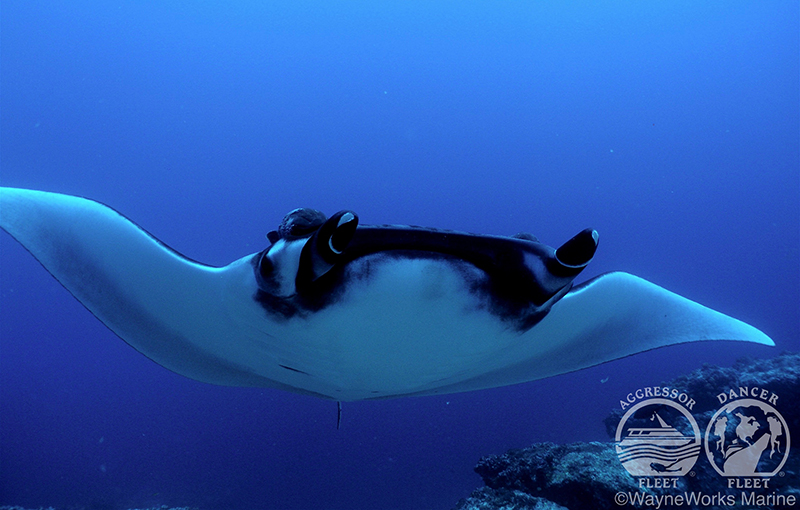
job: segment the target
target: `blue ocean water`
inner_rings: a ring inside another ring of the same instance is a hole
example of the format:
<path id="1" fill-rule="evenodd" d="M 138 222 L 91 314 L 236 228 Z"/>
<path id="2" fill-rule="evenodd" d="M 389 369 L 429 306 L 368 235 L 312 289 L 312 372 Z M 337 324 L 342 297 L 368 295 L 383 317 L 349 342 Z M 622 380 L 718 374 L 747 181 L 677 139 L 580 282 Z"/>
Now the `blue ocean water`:
<path id="1" fill-rule="evenodd" d="M 272 390 L 210 386 L 175 375 L 138 354 L 99 323 L 7 234 L 0 235 L 0 504 L 98 508 L 186 505 L 209 509 L 389 509 L 450 508 L 482 483 L 472 469 L 480 457 L 542 441 L 608 440 L 602 420 L 624 394 L 710 363 L 729 364 L 740 356 L 770 357 L 800 344 L 800 7 L 795 0 L 767 2 L 576 2 L 404 1 L 180 2 L 10 0 L 0 10 L 0 184 L 82 195 L 109 204 L 185 255 L 217 266 L 265 248 L 265 235 L 293 207 L 357 211 L 364 223 L 416 224 L 504 235 L 527 231 L 556 246 L 589 225 L 602 235 L 598 254 L 580 281 L 609 270 L 625 270 L 761 328 L 777 342 L 777 349 L 730 342 L 687 345 L 662 349 L 559 377 L 511 387 L 445 396 L 345 404 L 341 430 L 336 429 L 336 404 Z"/>

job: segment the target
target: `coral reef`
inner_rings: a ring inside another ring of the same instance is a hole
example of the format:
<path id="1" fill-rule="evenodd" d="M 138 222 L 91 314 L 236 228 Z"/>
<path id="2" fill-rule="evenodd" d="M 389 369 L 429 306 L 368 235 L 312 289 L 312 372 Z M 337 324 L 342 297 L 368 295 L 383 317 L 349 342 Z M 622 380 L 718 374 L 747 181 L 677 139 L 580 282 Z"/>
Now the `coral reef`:
<path id="1" fill-rule="evenodd" d="M 800 413 L 793 412 L 800 397 L 800 353 L 791 353 L 785 352 L 775 358 L 754 360 L 746 358 L 737 361 L 733 367 L 722 367 L 706 364 L 701 368 L 690 373 L 678 377 L 664 385 L 673 388 L 679 388 L 693 396 L 696 402 L 692 411 L 699 424 L 704 418 L 708 418 L 716 411 L 720 404 L 716 396 L 727 388 L 752 387 L 768 388 L 780 396 L 780 407 L 790 431 L 800 431 Z M 622 415 L 621 410 L 615 409 L 604 421 L 609 436 L 613 438 L 618 423 Z"/>
<path id="2" fill-rule="evenodd" d="M 563 445 L 540 443 L 524 449 L 510 451 L 503 455 L 484 457 L 474 469 L 484 480 L 486 488 L 477 490 L 468 500 L 462 500 L 456 508 L 460 510 L 500 508 L 530 509 L 559 508 L 607 508 L 608 503 L 613 504 L 615 492 L 620 490 L 637 491 L 638 487 L 619 462 L 611 444 L 594 442 Z"/>
<path id="3" fill-rule="evenodd" d="M 689 476 L 667 478 L 671 481 L 669 488 L 640 486 L 642 480 L 628 474 L 617 457 L 613 443 L 575 443 L 564 445 L 540 442 L 529 447 L 481 459 L 475 469 L 486 485 L 457 503 L 456 510 L 514 509 L 519 510 L 566 509 L 570 510 L 593 509 L 671 507 L 712 509 L 725 508 L 778 508 L 788 500 L 791 506 L 800 506 L 800 443 L 796 439 L 779 474 L 769 478 L 722 478 L 714 469 L 704 453 L 700 455 Z M 731 389 L 759 387 L 779 395 L 776 406 L 785 420 L 788 431 L 800 436 L 800 353 L 784 353 L 775 358 L 763 360 L 744 359 L 727 368 L 706 365 L 690 374 L 681 376 L 663 385 L 685 391 L 697 401 L 692 411 L 702 433 L 721 403 L 717 395 Z M 616 409 L 604 421 L 610 436 L 614 436 L 623 413 Z M 636 501 L 630 500 L 631 493 L 644 499 Z M 742 488 L 749 483 L 763 486 Z M 691 501 L 691 496 L 707 498 Z M 628 499 L 619 497 L 624 493 Z"/>

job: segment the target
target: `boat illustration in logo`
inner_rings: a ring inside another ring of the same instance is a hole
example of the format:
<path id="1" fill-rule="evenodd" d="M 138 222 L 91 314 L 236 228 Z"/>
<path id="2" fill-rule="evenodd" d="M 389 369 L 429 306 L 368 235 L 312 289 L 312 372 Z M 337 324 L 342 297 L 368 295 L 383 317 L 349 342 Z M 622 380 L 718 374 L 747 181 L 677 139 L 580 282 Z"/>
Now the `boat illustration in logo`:
<path id="1" fill-rule="evenodd" d="M 677 447 L 684 446 L 694 441 L 694 437 L 685 436 L 675 428 L 668 425 L 655 411 L 651 420 L 657 419 L 659 423 L 660 427 L 630 427 L 627 431 L 627 436 L 618 444 L 623 447 L 627 447 L 644 443 L 649 444 L 666 447 Z"/>
<path id="2" fill-rule="evenodd" d="M 617 454 L 624 467 L 632 476 L 683 476 L 691 469 L 699 455 L 701 447 L 699 434 L 685 435 L 675 427 L 669 424 L 656 411 L 652 411 L 650 419 L 654 426 L 646 427 L 636 427 L 632 426 L 624 430 L 624 435 L 618 434 L 616 449 Z M 672 419 L 677 420 L 683 418 L 679 415 Z"/>

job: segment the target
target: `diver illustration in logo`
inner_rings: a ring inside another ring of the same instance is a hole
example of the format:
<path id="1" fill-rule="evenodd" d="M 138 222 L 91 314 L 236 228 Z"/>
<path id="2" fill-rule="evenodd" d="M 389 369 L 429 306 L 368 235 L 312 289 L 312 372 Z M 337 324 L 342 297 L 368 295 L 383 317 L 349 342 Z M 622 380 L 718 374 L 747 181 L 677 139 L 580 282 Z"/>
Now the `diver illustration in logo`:
<path id="1" fill-rule="evenodd" d="M 775 408 L 763 401 L 745 398 L 729 402 L 715 413 L 707 427 L 705 448 L 707 457 L 716 471 L 723 476 L 772 476 L 778 473 L 786 461 L 790 445 L 790 439 L 785 420 Z"/>
<path id="2" fill-rule="evenodd" d="M 716 447 L 717 451 L 725 452 L 725 435 L 724 433 L 726 429 L 728 420 L 727 416 L 721 416 L 716 420 L 714 427 L 714 434 L 719 438 L 716 443 Z"/>
<path id="3" fill-rule="evenodd" d="M 685 409 L 674 402 L 667 399 L 656 398 L 643 401 L 629 409 L 618 424 L 616 435 L 616 452 L 625 469 L 633 476 L 682 476 L 688 473 L 694 465 L 700 453 L 700 432 L 694 418 Z"/>

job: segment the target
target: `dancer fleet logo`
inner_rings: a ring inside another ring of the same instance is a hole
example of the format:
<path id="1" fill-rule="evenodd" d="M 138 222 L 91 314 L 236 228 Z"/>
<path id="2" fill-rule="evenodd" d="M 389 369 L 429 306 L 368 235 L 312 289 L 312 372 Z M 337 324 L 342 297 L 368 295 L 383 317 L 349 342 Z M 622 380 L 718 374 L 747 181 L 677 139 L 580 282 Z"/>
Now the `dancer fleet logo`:
<path id="1" fill-rule="evenodd" d="M 781 471 L 787 459 L 790 447 L 790 434 L 783 416 L 776 409 L 778 395 L 768 390 L 755 387 L 741 387 L 716 395 L 722 407 L 712 416 L 705 433 L 705 453 L 711 464 L 718 474 L 727 477 L 760 477 L 743 480 L 729 480 L 729 487 L 753 488 L 768 487 L 768 481 L 763 478 L 774 476 Z"/>

